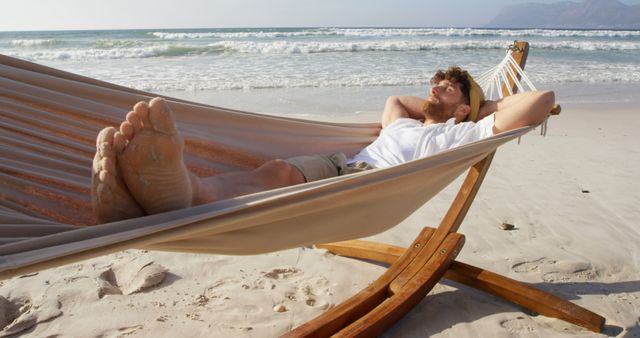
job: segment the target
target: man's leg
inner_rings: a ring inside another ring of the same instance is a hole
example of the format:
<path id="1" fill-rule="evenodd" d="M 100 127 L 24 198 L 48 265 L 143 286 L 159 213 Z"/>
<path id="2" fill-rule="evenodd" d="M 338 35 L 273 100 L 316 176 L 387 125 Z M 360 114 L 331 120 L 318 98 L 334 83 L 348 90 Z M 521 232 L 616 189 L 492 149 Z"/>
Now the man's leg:
<path id="1" fill-rule="evenodd" d="M 193 205 L 197 205 L 244 195 L 257 192 L 304 183 L 306 179 L 298 169 L 282 160 L 273 160 L 267 162 L 255 170 L 248 172 L 243 172 L 227 173 L 199 179 L 195 175 L 191 174 L 194 191 Z"/>
<path id="2" fill-rule="evenodd" d="M 294 167 L 281 160 L 273 160 L 250 172 L 229 173 L 205 178 L 200 178 L 187 170 L 183 158 L 184 140 L 176 127 L 171 113 L 163 100 L 157 97 L 148 104 L 141 102 L 135 105 L 133 110 L 127 116 L 127 120 L 121 124 L 119 133 L 115 134 L 116 144 L 125 144 L 116 148 L 118 167 L 126 185 L 137 202 L 150 214 L 173 210 L 256 192 L 305 182 L 303 175 Z"/>

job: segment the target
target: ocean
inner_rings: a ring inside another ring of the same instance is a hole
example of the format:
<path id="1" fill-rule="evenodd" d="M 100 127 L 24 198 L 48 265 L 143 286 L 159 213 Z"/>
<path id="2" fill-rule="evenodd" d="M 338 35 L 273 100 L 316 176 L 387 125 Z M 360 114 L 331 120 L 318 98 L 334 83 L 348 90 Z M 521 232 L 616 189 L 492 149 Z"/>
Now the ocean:
<path id="1" fill-rule="evenodd" d="M 430 28 L 237 28 L 231 29 L 176 29 L 67 31 L 0 32 L 0 53 L 130 87 L 239 109 L 276 110 L 302 115 L 310 112 L 321 114 L 323 110 L 357 109 L 377 109 L 384 101 L 384 96 L 407 91 L 411 94 L 424 93 L 434 70 L 459 64 L 477 75 L 501 61 L 507 47 L 515 40 L 530 41 L 531 50 L 526 68 L 528 75 L 538 87 L 565 90 L 568 94 L 567 100 L 609 100 L 625 102 L 634 99 L 633 91 L 606 96 L 576 94 L 592 91 L 596 94 L 606 87 L 623 85 L 634 90 L 640 87 L 640 30 L 556 30 L 532 29 Z"/>

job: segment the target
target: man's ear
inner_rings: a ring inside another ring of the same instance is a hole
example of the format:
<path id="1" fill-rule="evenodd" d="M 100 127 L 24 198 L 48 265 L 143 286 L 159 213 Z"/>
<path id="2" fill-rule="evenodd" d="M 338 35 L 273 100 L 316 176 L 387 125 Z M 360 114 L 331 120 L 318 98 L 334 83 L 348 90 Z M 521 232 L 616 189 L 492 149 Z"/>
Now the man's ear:
<path id="1" fill-rule="evenodd" d="M 455 124 L 466 120 L 467 116 L 471 113 L 471 109 L 470 105 L 464 104 L 460 104 L 456 109 L 454 113 L 455 120 Z"/>

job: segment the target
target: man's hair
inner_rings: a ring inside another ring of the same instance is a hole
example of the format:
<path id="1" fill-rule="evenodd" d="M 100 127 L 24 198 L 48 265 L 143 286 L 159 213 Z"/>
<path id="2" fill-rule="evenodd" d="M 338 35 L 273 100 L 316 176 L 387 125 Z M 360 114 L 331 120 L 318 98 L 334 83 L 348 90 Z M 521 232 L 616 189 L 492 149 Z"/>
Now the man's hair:
<path id="1" fill-rule="evenodd" d="M 461 90 L 465 98 L 465 104 L 470 104 L 470 89 L 471 85 L 468 79 L 468 72 L 457 66 L 451 66 L 446 71 L 440 70 L 437 71 L 430 81 L 431 85 L 436 85 L 440 82 L 444 80 L 448 80 L 455 84 L 455 83 L 459 83 L 461 86 Z"/>

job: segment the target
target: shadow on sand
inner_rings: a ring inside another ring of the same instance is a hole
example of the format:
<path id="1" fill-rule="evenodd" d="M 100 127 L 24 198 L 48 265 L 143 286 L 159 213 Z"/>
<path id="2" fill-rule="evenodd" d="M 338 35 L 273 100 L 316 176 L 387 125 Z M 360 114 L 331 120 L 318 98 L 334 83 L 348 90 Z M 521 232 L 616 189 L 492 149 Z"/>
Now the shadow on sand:
<path id="1" fill-rule="evenodd" d="M 536 314 L 517 305 L 483 292 L 458 283 L 442 279 L 441 284 L 454 287 L 458 290 L 445 291 L 434 295 L 430 294 L 393 327 L 386 332 L 382 337 L 397 337 L 401 336 L 416 337 L 426 337 L 441 333 L 447 329 L 456 326 L 465 325 L 485 317 L 502 313 L 512 313 L 516 311 L 520 311 L 536 317 Z M 640 281 L 624 281 L 626 282 L 602 283 L 598 282 L 540 283 L 530 285 L 553 294 L 567 300 L 575 300 L 580 299 L 582 295 L 600 295 L 605 296 L 616 294 L 640 292 Z M 625 327 L 610 325 L 606 321 L 602 334 L 611 337 L 640 337 L 640 328 L 637 323 L 633 326 Z M 536 324 L 524 316 L 514 316 L 514 318 L 501 320 L 499 324 L 503 328 L 494 328 L 493 330 L 505 330 L 505 333 L 515 328 L 535 329 Z M 588 336 L 590 331 L 574 325 L 567 323 L 561 325 L 545 326 L 552 330 L 556 329 L 565 334 L 573 332 Z M 598 313 L 598 308 L 590 310 Z M 593 337 L 602 335 L 593 333 Z"/>

